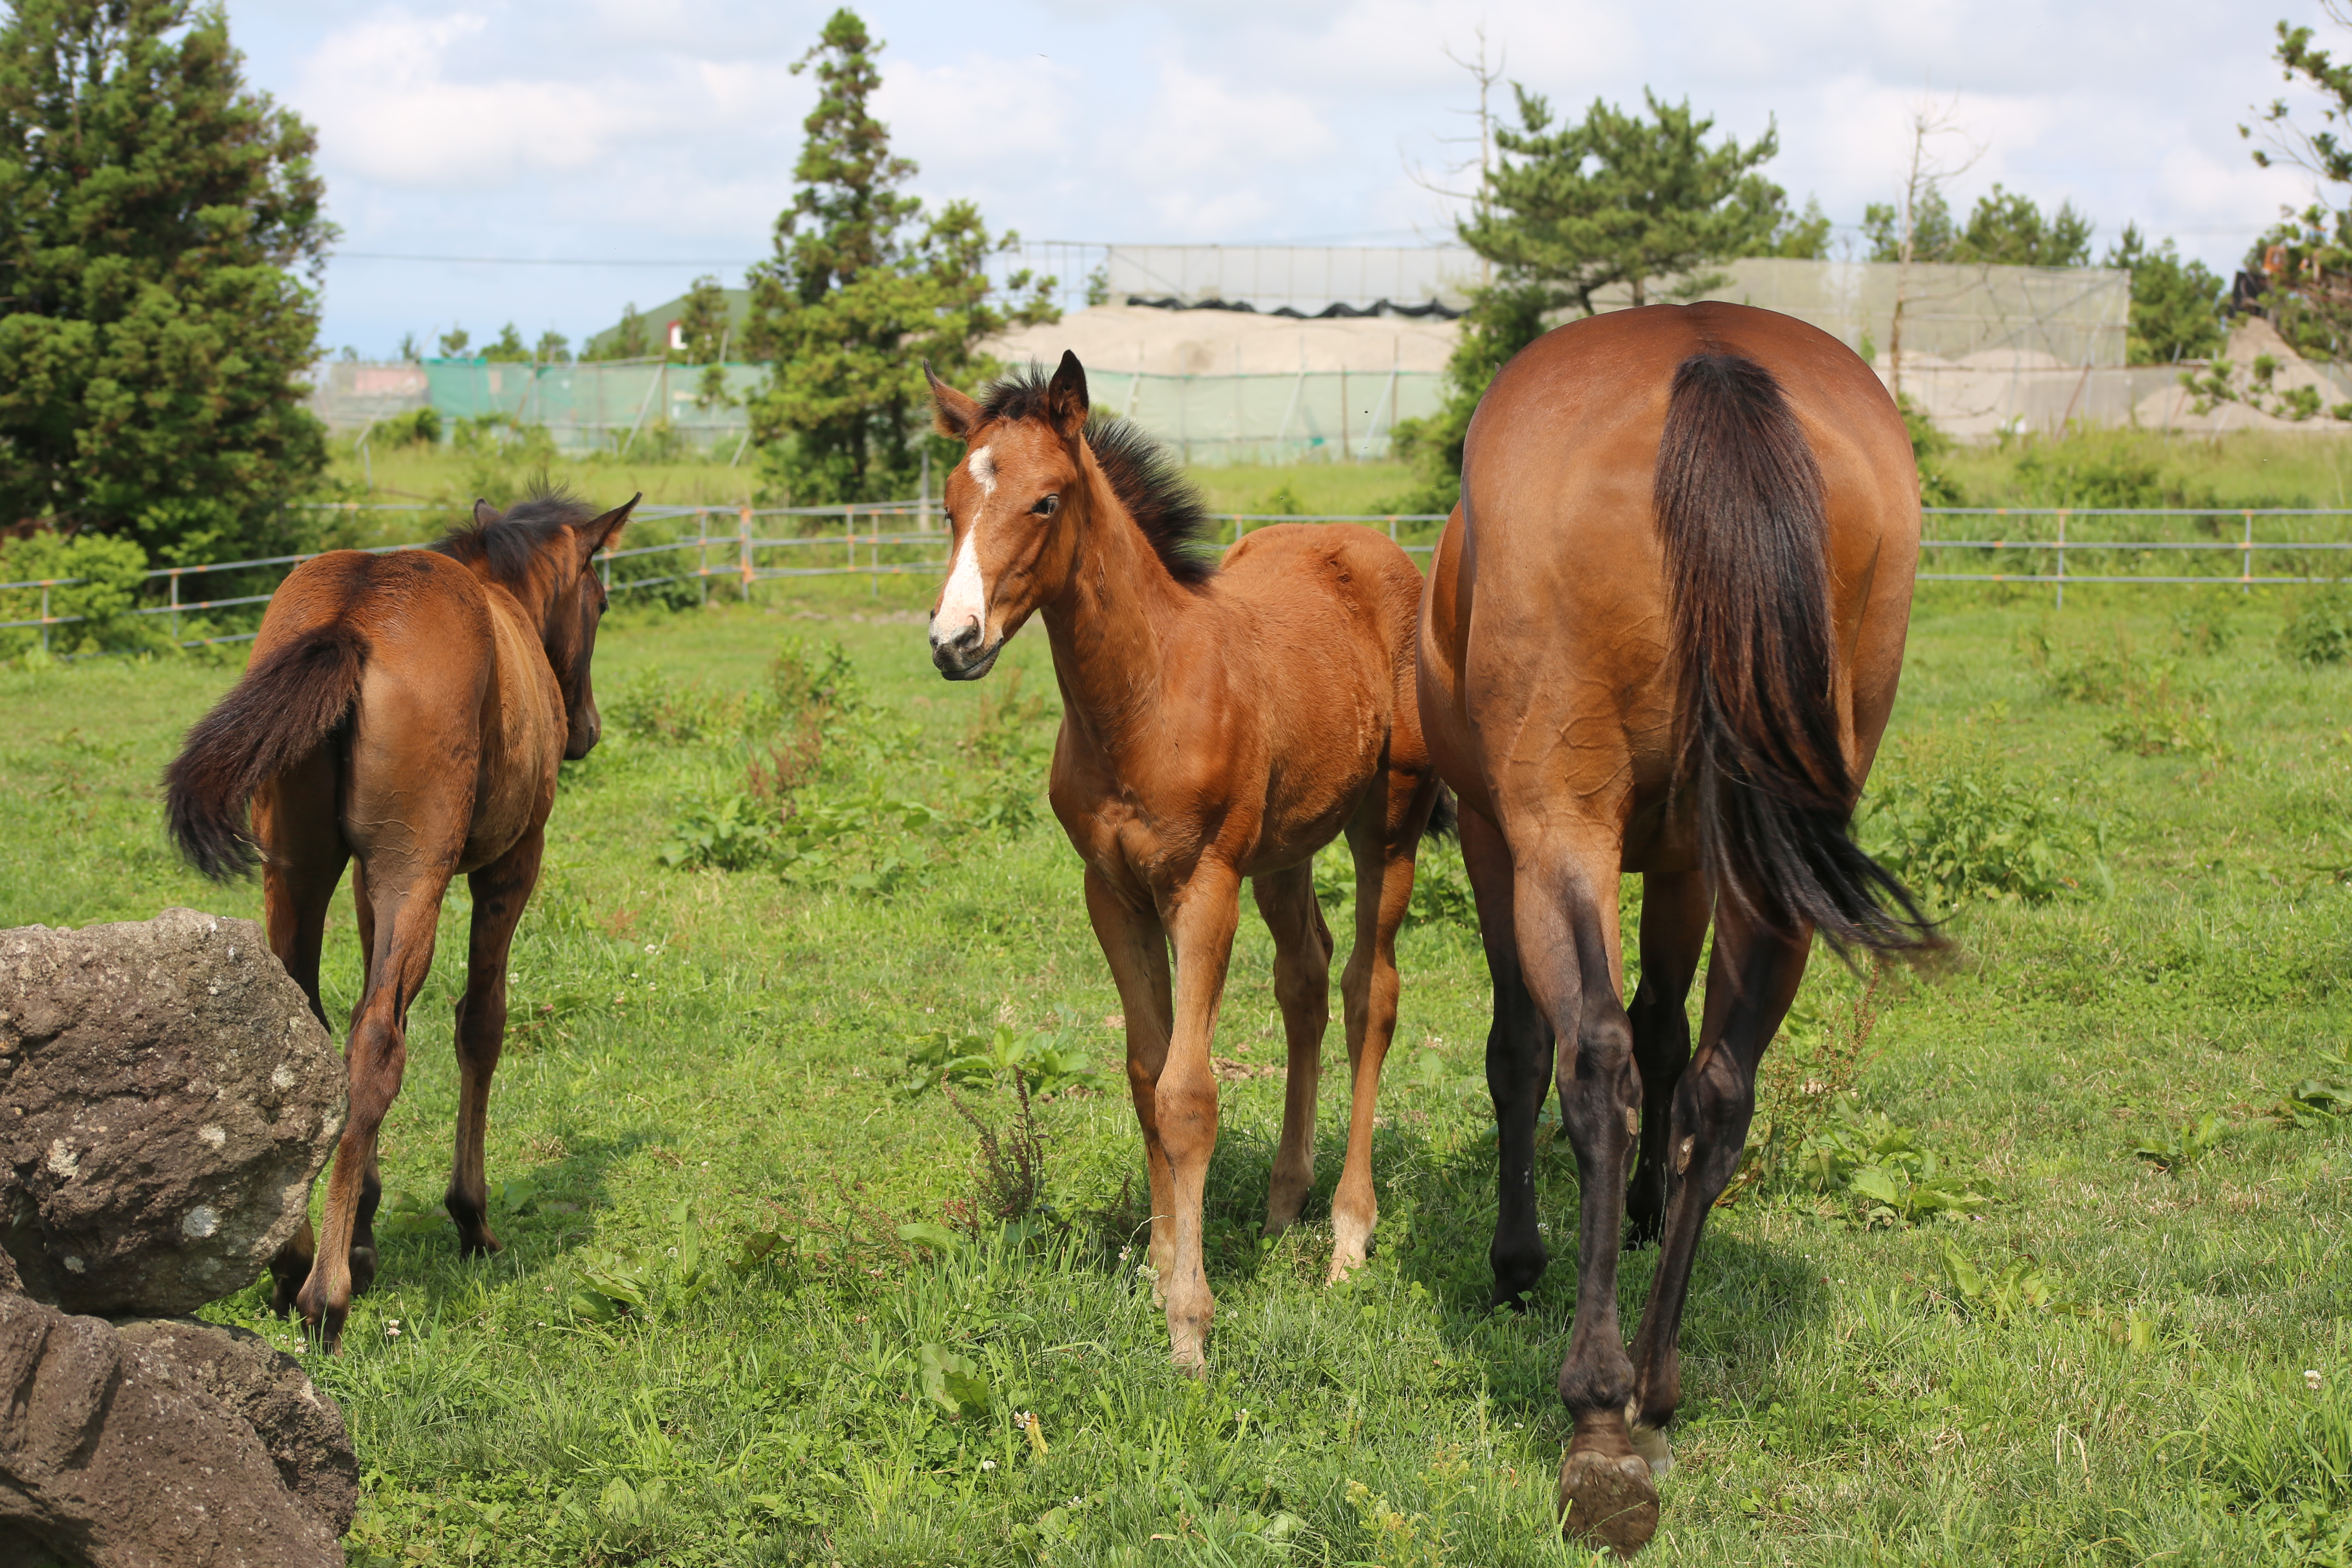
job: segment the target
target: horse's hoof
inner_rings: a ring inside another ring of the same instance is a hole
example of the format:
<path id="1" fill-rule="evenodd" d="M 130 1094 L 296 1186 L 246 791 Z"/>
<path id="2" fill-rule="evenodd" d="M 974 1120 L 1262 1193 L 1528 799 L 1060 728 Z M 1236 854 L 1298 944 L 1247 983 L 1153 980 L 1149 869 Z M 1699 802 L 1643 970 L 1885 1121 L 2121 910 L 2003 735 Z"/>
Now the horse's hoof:
<path id="1" fill-rule="evenodd" d="M 341 1337 L 350 1309 L 321 1308 L 298 1296 L 295 1305 L 303 1324 L 306 1336 L 316 1347 L 334 1356 L 341 1353 Z"/>
<path id="2" fill-rule="evenodd" d="M 1570 1451 L 1562 1464 L 1558 1496 L 1563 1536 L 1629 1557 L 1650 1542 L 1659 1520 L 1658 1494 L 1648 1463 L 1637 1453 L 1612 1456 L 1589 1449 Z"/>
<path id="3" fill-rule="evenodd" d="M 477 1237 L 461 1237 L 461 1255 L 467 1259 L 496 1255 L 503 1251 L 503 1244 L 485 1227 Z"/>
<path id="4" fill-rule="evenodd" d="M 371 1288 L 378 1271 L 378 1255 L 373 1246 L 353 1245 L 349 1254 L 349 1268 L 352 1283 L 352 1293 L 354 1297 L 366 1293 Z"/>
<path id="5" fill-rule="evenodd" d="M 1629 1439 L 1635 1453 L 1646 1463 L 1654 1480 L 1663 1480 L 1672 1469 L 1672 1456 L 1670 1443 L 1664 1429 L 1639 1424 L 1629 1415 L 1627 1424 Z"/>

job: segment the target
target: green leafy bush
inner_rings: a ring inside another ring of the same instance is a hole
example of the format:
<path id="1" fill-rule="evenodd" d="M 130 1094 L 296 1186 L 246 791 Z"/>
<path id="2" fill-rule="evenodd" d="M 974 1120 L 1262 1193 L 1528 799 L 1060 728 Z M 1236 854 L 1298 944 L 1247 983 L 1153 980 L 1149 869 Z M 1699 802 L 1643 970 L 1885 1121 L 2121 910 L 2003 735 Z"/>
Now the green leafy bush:
<path id="1" fill-rule="evenodd" d="M 1857 1204 L 1864 1225 L 1912 1225 L 1938 1215 L 1974 1212 L 1988 1202 L 1965 1178 L 1950 1171 L 1939 1154 L 1921 1144 L 1916 1129 L 1896 1125 L 1883 1111 L 1862 1115 L 1849 1099 L 1835 1107 L 1826 1125 L 1807 1138 L 1796 1153 L 1798 1179 L 1817 1194 Z"/>
<path id="2" fill-rule="evenodd" d="M 985 1087 L 1016 1075 L 1041 1098 L 1072 1089 L 1099 1089 L 1102 1081 L 1098 1070 L 1070 1041 L 1066 1031 L 1019 1033 L 1002 1024 L 988 1037 L 975 1031 L 938 1029 L 918 1037 L 906 1058 L 908 1073 L 900 1087 L 905 1095 L 920 1096 L 945 1081 L 971 1088 Z"/>
<path id="3" fill-rule="evenodd" d="M 675 868 L 692 869 L 709 868 L 731 871 L 748 869 L 765 861 L 775 841 L 778 827 L 772 809 L 739 792 L 690 803 L 673 826 L 673 836 L 659 854 L 664 863 Z"/>
<path id="4" fill-rule="evenodd" d="M 383 417 L 374 422 L 367 436 L 369 442 L 379 449 L 401 446 L 438 444 L 443 435 L 444 423 L 439 410 L 429 405 Z"/>
<path id="5" fill-rule="evenodd" d="M 2025 775 L 1999 757 L 1982 733 L 1930 733 L 1884 758 L 1864 801 L 1861 836 L 1880 859 L 1914 889 L 1953 907 L 1976 899 L 2042 903 L 2084 890 L 2086 879 L 2104 887 L 2108 880 L 2098 827 L 2073 811 L 2052 782 Z"/>
<path id="6" fill-rule="evenodd" d="M 2352 591 L 2337 584 L 2305 598 L 2281 634 L 2280 647 L 2288 658 L 2310 666 L 2342 664 L 2352 653 Z"/>
<path id="7" fill-rule="evenodd" d="M 82 579 L 47 590 L 47 614 L 55 617 L 81 616 L 81 621 L 49 627 L 48 647 L 55 654 L 162 650 L 171 646 L 168 628 L 134 614 L 149 563 L 142 549 L 131 540 L 92 534 L 64 535 L 43 530 L 0 544 L 0 582 Z M 0 620 L 35 619 L 42 614 L 43 592 L 37 587 L 0 591 Z M 13 656 L 41 645 L 40 627 L 0 629 L 0 657 Z"/>

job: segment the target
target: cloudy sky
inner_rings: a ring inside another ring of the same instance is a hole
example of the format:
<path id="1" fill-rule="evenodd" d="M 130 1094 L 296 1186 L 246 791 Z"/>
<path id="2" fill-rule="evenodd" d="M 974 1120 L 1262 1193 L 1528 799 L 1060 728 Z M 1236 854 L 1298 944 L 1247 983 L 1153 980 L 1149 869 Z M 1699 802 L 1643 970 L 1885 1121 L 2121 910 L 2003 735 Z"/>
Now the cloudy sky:
<path id="1" fill-rule="evenodd" d="M 1895 187 L 1909 109 L 1930 94 L 1982 152 L 1951 186 L 1958 208 L 1997 180 L 2048 204 L 2070 198 L 2096 219 L 2101 247 L 2131 219 L 2222 269 L 2284 203 L 2308 199 L 2301 177 L 2253 168 L 2235 126 L 2283 89 L 2269 57 L 2273 14 L 2327 26 L 2314 0 L 2283 0 L 2242 11 L 2207 0 L 1832 0 L 1628 5 L 1614 0 L 1011 0 L 987 6 L 876 0 L 863 13 L 887 45 L 879 108 L 927 198 L 972 197 L 991 223 L 1040 240 L 1396 245 L 1446 236 L 1445 204 L 1415 181 L 1463 155 L 1471 82 L 1446 54 L 1502 56 L 1507 76 L 1576 110 L 1597 96 L 1637 105 L 1644 86 L 1692 103 L 1744 141 L 1777 119 L 1782 151 L 1767 173 L 1846 225 Z M 505 321 L 579 338 L 714 269 L 730 283 L 769 247 L 814 89 L 789 70 L 831 8 L 802 0 L 228 1 L 253 80 L 314 122 L 341 242 L 326 283 L 326 342 L 372 356 L 461 323 L 479 341 Z M 518 265 L 411 258 L 553 259 L 594 265 Z"/>

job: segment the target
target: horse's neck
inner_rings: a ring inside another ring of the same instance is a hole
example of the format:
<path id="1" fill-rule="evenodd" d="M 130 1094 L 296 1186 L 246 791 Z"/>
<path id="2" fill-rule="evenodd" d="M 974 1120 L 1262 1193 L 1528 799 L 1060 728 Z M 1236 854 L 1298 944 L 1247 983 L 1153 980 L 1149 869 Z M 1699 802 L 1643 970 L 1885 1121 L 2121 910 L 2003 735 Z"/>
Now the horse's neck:
<path id="1" fill-rule="evenodd" d="M 1161 702 L 1168 641 L 1187 616 L 1199 612 L 1198 597 L 1174 581 L 1150 543 L 1089 462 L 1090 500 L 1066 587 L 1044 611 L 1067 721 L 1106 753 L 1115 756 Z"/>

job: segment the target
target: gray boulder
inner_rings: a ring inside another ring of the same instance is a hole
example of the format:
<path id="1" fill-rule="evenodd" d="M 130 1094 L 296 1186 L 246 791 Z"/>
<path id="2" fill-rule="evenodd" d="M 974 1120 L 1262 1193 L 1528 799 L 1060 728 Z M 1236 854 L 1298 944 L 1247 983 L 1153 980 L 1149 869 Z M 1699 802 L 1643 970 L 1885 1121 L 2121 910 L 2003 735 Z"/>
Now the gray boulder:
<path id="1" fill-rule="evenodd" d="M 174 1337 L 143 1345 L 96 1318 L 70 1316 L 16 1295 L 0 1295 L 0 1563 L 39 1563 L 45 1553 L 90 1568 L 339 1568 L 346 1561 L 337 1536 L 350 1511 L 323 1514 L 290 1486 L 260 1435 L 240 1412 L 199 1386 L 215 1376 L 220 1361 L 245 1357 L 243 1346 L 209 1360 Z"/>
<path id="2" fill-rule="evenodd" d="M 13 1255 L 28 1295 L 74 1312 L 175 1317 L 248 1285 L 305 1219 L 310 1186 L 330 1153 L 345 1113 L 342 1059 L 255 923 L 174 908 L 150 921 L 59 931 L 36 926 L 0 931 L 0 1246 Z"/>
<path id="3" fill-rule="evenodd" d="M 205 1395 L 251 1426 L 276 1467 L 282 1485 L 338 1537 L 347 1531 L 358 1508 L 360 1468 L 341 1415 L 334 1401 L 315 1387 L 299 1362 L 247 1331 L 184 1320 L 142 1320 L 116 1324 L 120 1339 L 156 1379 L 184 1393 Z"/>

